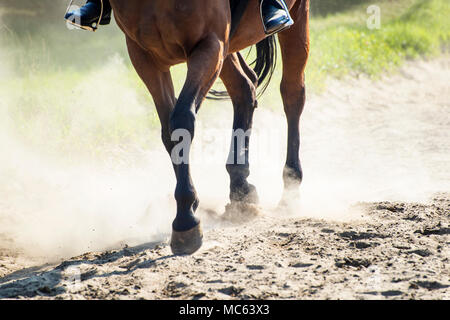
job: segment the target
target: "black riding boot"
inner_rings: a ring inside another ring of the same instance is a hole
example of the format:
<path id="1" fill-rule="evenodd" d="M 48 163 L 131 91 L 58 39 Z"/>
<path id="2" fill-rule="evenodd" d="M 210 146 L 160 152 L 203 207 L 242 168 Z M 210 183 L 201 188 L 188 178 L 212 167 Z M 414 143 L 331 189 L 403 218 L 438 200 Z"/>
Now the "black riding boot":
<path id="1" fill-rule="evenodd" d="M 288 9 L 284 1 L 285 0 L 260 0 L 261 10 L 261 15 L 263 22 L 264 30 L 267 35 L 271 35 L 275 33 L 279 32 L 291 26 L 294 22 L 291 17 Z"/>
<path id="2" fill-rule="evenodd" d="M 98 28 L 98 24 L 102 25 L 106 25 L 110 23 L 111 17 L 111 13 L 112 9 L 110 5 L 109 0 L 103 0 L 103 13 L 102 10 L 102 0 L 88 0 L 86 4 L 82 7 L 78 9 L 69 12 L 65 15 L 65 19 L 70 23 L 76 26 L 86 30 L 94 31 Z"/>

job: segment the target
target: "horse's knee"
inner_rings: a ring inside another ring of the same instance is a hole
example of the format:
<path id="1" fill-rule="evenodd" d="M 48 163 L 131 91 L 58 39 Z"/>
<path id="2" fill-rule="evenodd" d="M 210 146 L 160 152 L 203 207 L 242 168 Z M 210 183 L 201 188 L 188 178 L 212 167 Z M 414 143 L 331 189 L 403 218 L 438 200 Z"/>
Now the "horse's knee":
<path id="1" fill-rule="evenodd" d="M 161 139 L 165 147 L 166 151 L 170 154 L 174 144 L 171 138 L 171 135 L 169 127 L 166 125 L 167 126 L 162 126 L 161 133 Z"/>
<path id="2" fill-rule="evenodd" d="M 187 130 L 193 137 L 195 125 L 195 115 L 191 108 L 175 108 L 170 117 L 170 131 L 172 132 L 179 129 L 182 129 Z"/>
<path id="3" fill-rule="evenodd" d="M 247 81 L 244 85 L 244 90 L 246 93 L 246 98 L 245 105 L 246 105 L 252 109 L 256 108 L 257 106 L 257 99 L 256 86 L 252 83 Z"/>

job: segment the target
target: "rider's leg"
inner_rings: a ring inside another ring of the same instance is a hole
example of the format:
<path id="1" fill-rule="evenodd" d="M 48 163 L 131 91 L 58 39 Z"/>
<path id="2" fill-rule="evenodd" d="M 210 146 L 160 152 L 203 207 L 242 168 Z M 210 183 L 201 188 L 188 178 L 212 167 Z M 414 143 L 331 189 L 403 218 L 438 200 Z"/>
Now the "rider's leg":
<path id="1" fill-rule="evenodd" d="M 294 22 L 290 16 L 289 11 L 284 1 L 285 0 L 260 0 L 261 10 L 261 14 L 263 22 L 265 33 L 269 35 L 279 32 L 291 26 Z"/>
<path id="2" fill-rule="evenodd" d="M 290 16 L 289 11 L 284 1 L 285 0 L 260 0 L 261 8 L 261 14 L 265 32 L 269 35 L 284 30 L 293 24 L 293 20 Z M 86 4 L 79 9 L 68 12 L 65 16 L 65 19 L 71 23 L 85 29 L 94 30 L 99 26 L 97 24 L 102 12 L 102 0 L 88 0 Z M 103 13 L 99 25 L 106 25 L 110 23 L 112 10 L 110 5 L 109 0 L 103 0 Z"/>
<path id="3" fill-rule="evenodd" d="M 87 30 L 94 30 L 98 27 L 98 23 L 101 25 L 106 25 L 110 23 L 111 17 L 111 6 L 108 0 L 88 0 L 86 4 L 82 7 L 78 9 L 70 11 L 65 15 L 65 19 L 70 23 Z M 103 13 L 102 10 L 102 3 L 103 5 Z"/>

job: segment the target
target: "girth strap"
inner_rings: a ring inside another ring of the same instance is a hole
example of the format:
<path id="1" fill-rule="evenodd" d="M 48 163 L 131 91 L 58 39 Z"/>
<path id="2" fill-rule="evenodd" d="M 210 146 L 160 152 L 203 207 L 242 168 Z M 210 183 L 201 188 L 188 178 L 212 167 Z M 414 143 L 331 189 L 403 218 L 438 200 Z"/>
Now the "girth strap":
<path id="1" fill-rule="evenodd" d="M 230 39 L 232 39 L 238 27 L 247 8 L 249 1 L 250 0 L 230 0 L 231 17 L 232 21 L 231 22 Z"/>

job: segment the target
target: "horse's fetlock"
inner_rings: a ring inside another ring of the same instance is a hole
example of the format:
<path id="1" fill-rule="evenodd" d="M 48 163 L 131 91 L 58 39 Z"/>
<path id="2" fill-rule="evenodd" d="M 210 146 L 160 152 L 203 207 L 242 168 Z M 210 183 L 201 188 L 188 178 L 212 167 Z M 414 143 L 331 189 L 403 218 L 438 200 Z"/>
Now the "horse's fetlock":
<path id="1" fill-rule="evenodd" d="M 181 186 L 177 186 L 175 193 L 175 198 L 177 202 L 178 203 L 183 204 L 187 207 L 191 207 L 197 201 L 197 196 L 195 190 L 188 188 L 183 187 Z"/>
<path id="2" fill-rule="evenodd" d="M 249 176 L 250 172 L 249 165 L 247 164 L 240 165 L 238 164 L 227 164 L 226 167 L 228 173 L 229 173 L 231 181 L 236 180 L 245 179 Z"/>
<path id="3" fill-rule="evenodd" d="M 300 185 L 303 179 L 303 172 L 301 168 L 299 166 L 295 165 L 287 165 L 284 167 L 283 174 L 283 178 L 285 185 L 291 185 L 295 184 L 296 185 Z"/>

